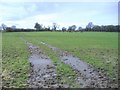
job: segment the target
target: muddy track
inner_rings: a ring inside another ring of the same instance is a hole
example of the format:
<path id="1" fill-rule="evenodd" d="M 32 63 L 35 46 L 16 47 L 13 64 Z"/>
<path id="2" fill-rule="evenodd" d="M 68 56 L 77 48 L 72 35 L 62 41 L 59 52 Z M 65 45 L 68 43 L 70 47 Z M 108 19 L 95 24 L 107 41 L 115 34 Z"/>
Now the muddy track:
<path id="1" fill-rule="evenodd" d="M 31 55 L 29 59 L 31 68 L 29 77 L 28 84 L 30 88 L 55 88 L 64 87 L 60 84 L 58 84 L 58 82 L 56 78 L 57 77 L 56 70 L 56 69 L 51 60 L 49 57 L 45 56 L 39 47 L 33 45 L 25 40 L 24 38 L 20 37 L 27 45 L 29 47 L 29 51 Z"/>
<path id="2" fill-rule="evenodd" d="M 63 61 L 66 65 L 67 64 L 73 68 L 77 73 L 80 73 L 80 77 L 77 77 L 76 81 L 77 83 L 80 82 L 84 85 L 82 86 L 83 88 L 87 87 L 94 88 L 117 88 L 118 86 L 118 84 L 116 80 L 114 78 L 114 80 L 110 78 L 101 72 L 85 62 L 84 62 L 78 58 L 72 55 L 66 51 L 63 51 L 55 47 L 50 45 L 43 42 L 38 41 L 40 42 L 40 43 L 45 45 L 50 48 L 58 54 L 58 56 L 62 62 Z M 38 42 L 37 39 L 36 41 Z"/>

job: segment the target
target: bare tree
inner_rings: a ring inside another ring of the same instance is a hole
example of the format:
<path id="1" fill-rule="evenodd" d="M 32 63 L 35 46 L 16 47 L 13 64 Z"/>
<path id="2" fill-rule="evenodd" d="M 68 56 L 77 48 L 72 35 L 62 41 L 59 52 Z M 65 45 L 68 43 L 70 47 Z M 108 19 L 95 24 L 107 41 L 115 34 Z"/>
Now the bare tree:
<path id="1" fill-rule="evenodd" d="M 42 28 L 43 25 L 38 23 L 35 23 L 34 29 L 35 27 L 37 31 L 38 29 L 38 31 L 43 29 Z"/>
<path id="2" fill-rule="evenodd" d="M 94 26 L 92 22 L 89 22 L 87 26 L 86 27 L 87 30 L 91 30 Z"/>
<path id="3" fill-rule="evenodd" d="M 4 24 L 1 25 L 1 26 L 3 30 L 6 30 L 7 26 Z"/>
<path id="4" fill-rule="evenodd" d="M 76 31 L 74 30 L 78 27 L 75 25 L 71 25 L 73 26 L 69 26 L 68 29 L 69 32 L 74 31 Z"/>
<path id="5" fill-rule="evenodd" d="M 62 30 L 63 32 L 67 30 L 65 27 L 62 27 Z"/>
<path id="6" fill-rule="evenodd" d="M 82 27 L 78 27 L 78 31 L 81 31 L 82 33 L 82 30 L 83 32 Z"/>
<path id="7" fill-rule="evenodd" d="M 57 23 L 53 23 L 53 24 L 52 30 L 55 31 L 58 27 L 59 29 L 59 25 Z"/>

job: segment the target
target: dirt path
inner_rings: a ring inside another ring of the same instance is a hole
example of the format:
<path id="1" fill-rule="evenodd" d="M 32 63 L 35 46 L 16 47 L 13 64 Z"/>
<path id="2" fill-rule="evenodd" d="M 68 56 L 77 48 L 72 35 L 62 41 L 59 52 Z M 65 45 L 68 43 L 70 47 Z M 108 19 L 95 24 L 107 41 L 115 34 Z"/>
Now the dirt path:
<path id="1" fill-rule="evenodd" d="M 29 51 L 31 55 L 29 59 L 31 68 L 28 82 L 30 88 L 54 88 L 63 87 L 59 84 L 58 83 L 56 77 L 57 76 L 56 72 L 56 68 L 55 67 L 50 59 L 51 58 L 49 58 L 43 54 L 43 53 L 39 47 L 33 45 L 25 40 L 24 38 L 20 37 L 28 46 L 29 47 Z"/>
<path id="2" fill-rule="evenodd" d="M 82 77 L 79 77 L 75 80 L 78 82 L 82 82 L 83 86 L 83 88 L 86 87 L 103 88 L 117 88 L 118 86 L 117 82 L 116 84 L 117 81 L 111 79 L 107 76 L 106 76 L 98 70 L 95 69 L 90 65 L 84 62 L 78 58 L 74 56 L 67 52 L 63 51 L 62 51 L 59 49 L 43 42 L 38 41 L 41 43 L 45 45 L 50 48 L 57 53 L 58 53 L 58 55 L 61 60 L 62 61 L 66 64 L 70 65 L 74 70 L 81 74 Z"/>

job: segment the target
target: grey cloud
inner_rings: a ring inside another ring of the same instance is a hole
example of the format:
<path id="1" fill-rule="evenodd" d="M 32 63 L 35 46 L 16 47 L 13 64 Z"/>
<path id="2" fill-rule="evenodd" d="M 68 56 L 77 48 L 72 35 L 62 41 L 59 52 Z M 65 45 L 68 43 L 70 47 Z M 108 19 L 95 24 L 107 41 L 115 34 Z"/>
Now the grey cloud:
<path id="1" fill-rule="evenodd" d="M 48 14 L 52 13 L 59 12 L 58 9 L 60 7 L 56 7 L 59 6 L 57 3 L 53 2 L 45 2 L 47 3 L 39 2 L 26 2 L 24 3 L 1 3 L 0 5 L 7 8 L 5 9 L 8 9 L 8 12 L 5 12 L 9 14 L 3 16 L 3 19 L 6 20 L 13 20 L 13 21 L 22 19 L 33 16 L 41 14 L 41 15 L 44 14 Z"/>

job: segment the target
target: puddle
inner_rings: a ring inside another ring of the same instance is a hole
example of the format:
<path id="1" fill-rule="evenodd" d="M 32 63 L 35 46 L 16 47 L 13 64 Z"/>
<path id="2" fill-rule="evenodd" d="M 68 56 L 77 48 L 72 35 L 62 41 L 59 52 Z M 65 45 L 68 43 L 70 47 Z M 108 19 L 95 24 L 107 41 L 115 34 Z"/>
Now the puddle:
<path id="1" fill-rule="evenodd" d="M 64 61 L 64 63 L 71 65 L 73 68 L 79 71 L 84 75 L 86 75 L 86 77 L 90 77 L 91 76 L 90 72 L 94 71 L 91 69 L 90 69 L 89 65 L 88 65 L 84 62 L 80 60 L 78 60 L 80 59 L 72 56 L 73 55 L 68 55 L 66 56 L 60 56 L 62 61 Z"/>
<path id="2" fill-rule="evenodd" d="M 22 37 L 20 37 L 28 46 L 29 47 L 29 51 L 31 55 L 29 59 L 31 68 L 28 82 L 30 88 L 54 88 L 63 87 L 59 84 L 58 83 L 58 82 L 56 78 L 57 77 L 56 70 L 56 69 L 52 62 L 50 58 L 44 55 L 39 47 L 35 46 L 28 42 Z"/>
<path id="3" fill-rule="evenodd" d="M 94 69 L 91 65 L 88 64 L 76 57 L 75 57 L 67 52 L 63 51 L 61 51 L 61 50 L 57 48 L 47 44 L 43 42 L 40 43 L 43 44 L 50 48 L 57 53 L 58 53 L 59 57 L 61 60 L 62 61 L 66 64 L 68 64 L 70 66 L 76 71 L 82 74 L 80 75 L 83 77 L 77 77 L 80 79 L 76 79 L 76 81 L 81 82 L 82 82 L 84 88 L 85 87 L 89 87 L 92 88 L 90 87 L 97 88 L 109 88 L 109 87 L 111 88 L 118 87 L 117 84 L 113 84 L 112 86 L 112 84 L 107 76 L 103 76 L 105 75 L 99 71 Z"/>

